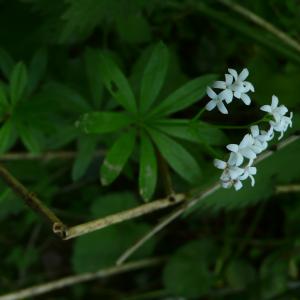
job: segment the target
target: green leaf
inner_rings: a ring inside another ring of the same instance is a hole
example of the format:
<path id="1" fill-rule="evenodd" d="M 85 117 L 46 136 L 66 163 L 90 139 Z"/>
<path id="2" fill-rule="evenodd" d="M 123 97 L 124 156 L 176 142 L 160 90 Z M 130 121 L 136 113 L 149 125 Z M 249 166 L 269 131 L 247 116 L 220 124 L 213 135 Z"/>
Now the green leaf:
<path id="1" fill-rule="evenodd" d="M 0 130 L 0 142 L 1 140 L 0 147 L 0 153 L 4 153 L 11 148 L 16 141 L 16 134 L 14 126 L 12 121 L 11 120 L 7 120 L 2 126 Z"/>
<path id="2" fill-rule="evenodd" d="M 177 296 L 181 296 L 191 298 L 197 298 L 208 292 L 212 286 L 215 280 L 215 276 L 211 270 L 215 261 L 216 253 L 217 252 L 215 244 L 209 240 L 203 240 L 201 241 L 194 241 L 187 244 L 177 250 L 168 261 L 163 271 L 163 281 L 165 286 L 169 292 Z"/>
<path id="3" fill-rule="evenodd" d="M 16 105 L 23 95 L 24 94 L 27 83 L 27 72 L 26 67 L 22 62 L 18 62 L 20 63 L 16 64 L 12 72 L 10 79 L 10 93 L 11 101 L 13 105 Z"/>
<path id="4" fill-rule="evenodd" d="M 41 145 L 39 141 L 40 139 L 40 132 L 31 126 L 27 124 L 24 124 L 20 122 L 17 125 L 18 132 L 23 143 L 30 152 L 36 154 L 40 152 L 41 152 Z"/>
<path id="5" fill-rule="evenodd" d="M 121 112 L 93 112 L 91 113 L 87 113 L 82 116 L 80 120 L 76 122 L 76 126 L 83 130 L 86 133 L 93 133 L 102 134 L 111 132 L 119 130 L 131 124 L 133 120 L 130 116 L 125 113 Z"/>
<path id="6" fill-rule="evenodd" d="M 141 86 L 140 105 L 140 109 L 142 113 L 146 112 L 151 106 L 156 99 L 161 89 L 164 82 L 167 71 L 169 59 L 168 49 L 166 47 L 163 43 L 159 43 L 154 49 L 147 65 L 144 72 L 142 81 Z"/>
<path id="7" fill-rule="evenodd" d="M 101 167 L 100 171 L 101 183 L 104 185 L 108 185 L 114 181 L 119 175 L 134 149 L 136 131 L 131 130 L 126 133 L 122 134 L 122 135 L 113 145 L 107 154 Z"/>
<path id="8" fill-rule="evenodd" d="M 130 222 L 120 225 L 115 225 L 87 235 L 77 238 L 74 245 L 74 250 L 72 260 L 73 268 L 76 273 L 89 272 L 97 271 L 97 270 L 114 265 L 118 257 L 138 239 L 150 230 L 150 226 L 139 223 Z M 137 259 L 147 256 L 151 254 L 155 245 L 155 239 L 145 244 L 135 252 L 132 258 Z"/>
<path id="9" fill-rule="evenodd" d="M 0 86 L 0 114 L 4 112 L 8 109 L 9 105 L 5 91 L 3 86 L 1 84 Z"/>
<path id="10" fill-rule="evenodd" d="M 154 117 L 160 116 L 169 115 L 190 106 L 194 103 L 199 100 L 205 95 L 206 91 L 206 87 L 210 85 L 217 77 L 214 75 L 205 75 L 192 80 L 185 84 L 170 95 L 164 100 L 151 112 L 151 116 L 156 116 Z"/>
<path id="11" fill-rule="evenodd" d="M 179 139 L 185 140 L 196 143 L 205 143 L 209 145 L 224 145 L 228 140 L 225 134 L 219 129 L 205 122 L 199 121 L 195 124 L 191 124 L 190 120 L 179 119 L 181 120 L 175 119 L 163 119 L 150 123 L 160 130 L 167 134 L 176 138 L 181 138 Z"/>
<path id="12" fill-rule="evenodd" d="M 97 50 L 88 47 L 84 54 L 84 58 L 86 74 L 88 81 L 89 88 L 94 107 L 99 108 L 101 107 L 102 99 L 104 88 L 101 78 L 100 56 L 100 52 Z"/>
<path id="13" fill-rule="evenodd" d="M 247 285 L 248 285 L 254 281 L 256 277 L 256 272 L 253 266 L 246 261 L 244 260 L 236 259 L 231 262 L 227 267 L 225 273 L 226 278 L 230 286 L 235 289 L 243 289 L 247 287 Z"/>
<path id="14" fill-rule="evenodd" d="M 132 113 L 136 113 L 137 111 L 136 101 L 133 93 L 127 79 L 115 63 L 111 59 L 109 56 L 104 53 L 99 54 L 100 61 L 101 73 L 102 79 L 105 85 L 112 95 L 117 102 L 127 110 Z"/>
<path id="15" fill-rule="evenodd" d="M 93 157 L 95 150 L 97 141 L 96 141 L 94 136 L 84 136 L 79 139 L 78 144 L 78 152 L 75 159 L 72 170 L 72 179 L 75 181 L 79 179 L 83 176 L 89 165 L 93 159 Z"/>
<path id="16" fill-rule="evenodd" d="M 168 163 L 173 169 L 176 172 L 183 178 L 188 181 L 192 183 L 196 182 L 201 176 L 201 171 L 197 162 L 186 149 L 174 140 L 166 135 L 156 130 L 149 130 L 151 136 L 157 146 L 159 151 Z"/>
<path id="17" fill-rule="evenodd" d="M 146 134 L 141 134 L 140 156 L 140 160 L 139 183 L 139 187 L 140 193 L 144 200 L 150 200 L 155 190 L 157 179 L 157 163 L 155 150 L 153 145 L 150 139 Z"/>
<path id="18" fill-rule="evenodd" d="M 6 78 L 9 78 L 11 73 L 13 69 L 14 63 L 15 65 L 14 61 L 10 55 L 2 48 L 0 48 L 0 70 L 2 71 Z"/>
<path id="19" fill-rule="evenodd" d="M 45 48 L 40 48 L 34 55 L 29 66 L 29 72 L 28 85 L 29 93 L 30 93 L 35 90 L 42 79 L 46 71 L 48 58 L 47 57 L 47 52 Z"/>

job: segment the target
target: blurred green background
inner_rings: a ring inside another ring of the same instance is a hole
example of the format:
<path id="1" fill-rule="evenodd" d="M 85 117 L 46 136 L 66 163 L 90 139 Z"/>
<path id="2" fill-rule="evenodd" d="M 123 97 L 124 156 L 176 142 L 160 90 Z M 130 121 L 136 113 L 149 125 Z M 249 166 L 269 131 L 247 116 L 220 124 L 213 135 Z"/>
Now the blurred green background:
<path id="1" fill-rule="evenodd" d="M 250 0 L 230 2 L 226 5 L 216 0 L 163 0 L 0 0 L 0 85 L 6 87 L 15 64 L 22 61 L 28 73 L 28 92 L 11 117 L 0 107 L 0 136 L 1 160 L 10 171 L 31 190 L 35 192 L 68 224 L 77 224 L 142 204 L 143 200 L 138 195 L 136 180 L 136 161 L 126 165 L 124 174 L 112 185 L 104 188 L 99 184 L 98 169 L 103 156 L 101 151 L 112 144 L 115 135 L 86 136 L 73 125 L 83 113 L 95 110 L 115 110 L 115 105 L 100 80 L 93 54 L 99 49 L 107 51 L 127 75 L 134 90 L 138 89 L 141 74 L 154 44 L 162 40 L 170 50 L 170 64 L 163 93 L 171 92 L 183 83 L 200 75 L 212 73 L 222 76 L 229 67 L 241 70 L 246 67 L 250 70 L 249 80 L 254 84 L 256 89 L 250 109 L 240 105 L 231 106 L 229 118 L 215 112 L 204 115 L 204 121 L 218 124 L 245 125 L 261 118 L 260 105 L 270 103 L 273 93 L 294 113 L 294 125 L 289 135 L 299 128 L 300 42 L 300 2 L 296 0 Z M 185 216 L 176 221 L 144 245 L 130 260 L 164 256 L 166 261 L 158 266 L 70 287 L 40 296 L 41 299 L 244 299 L 300 299 L 300 247 L 300 168 L 299 161 L 300 145 L 298 141 L 261 163 L 258 168 L 257 183 L 253 189 L 248 185 L 240 192 L 222 190 L 208 197 Z M 25 206 L 19 198 L 1 182 L 0 187 L 0 295 L 69 275 L 92 271 L 111 266 L 123 252 L 162 218 L 166 211 L 121 224 L 69 241 L 62 241 L 53 235 L 45 223 Z M 198 145 L 186 145 L 197 159 L 202 170 L 202 177 L 197 189 L 208 186 L 217 180 L 219 173 L 212 165 L 212 158 Z M 238 3 L 279 29 L 298 43 L 298 50 L 233 9 L 232 3 Z M 237 142 L 245 132 L 238 130 L 223 130 L 218 137 L 206 135 L 217 152 L 223 153 L 227 141 Z M 206 98 L 178 115 L 178 117 L 192 118 L 207 102 Z M 172 173 L 175 191 L 187 191 L 192 187 Z M 4 125 L 8 119 L 19 124 L 12 129 Z M 25 153 L 34 153 L 36 159 L 28 159 Z M 156 196 L 163 195 L 159 187 Z"/>

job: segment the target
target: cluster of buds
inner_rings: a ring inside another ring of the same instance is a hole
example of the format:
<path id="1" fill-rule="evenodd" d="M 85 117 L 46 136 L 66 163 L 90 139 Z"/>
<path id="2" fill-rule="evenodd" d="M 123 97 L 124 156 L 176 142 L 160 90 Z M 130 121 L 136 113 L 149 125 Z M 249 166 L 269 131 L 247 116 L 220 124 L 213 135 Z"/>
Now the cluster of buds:
<path id="1" fill-rule="evenodd" d="M 257 172 L 257 168 L 253 166 L 255 160 L 258 154 L 267 149 L 269 143 L 274 137 L 276 132 L 280 133 L 279 140 L 283 137 L 284 132 L 290 127 L 292 127 L 292 122 L 293 112 L 287 117 L 288 109 L 283 105 L 278 106 L 279 102 L 277 97 L 273 94 L 271 105 L 263 105 L 260 109 L 272 116 L 269 122 L 269 130 L 261 130 L 258 125 L 250 126 L 250 132 L 245 135 L 239 144 L 229 144 L 226 148 L 231 152 L 227 162 L 217 159 L 214 160 L 214 165 L 219 169 L 223 170 L 220 179 L 222 187 L 227 188 L 234 187 L 236 191 L 244 187 L 242 182 L 248 178 L 251 180 L 251 185 L 254 186 L 255 182 L 254 176 Z M 229 113 L 222 102 L 230 103 L 234 97 L 241 100 L 248 105 L 251 103 L 251 99 L 246 93 L 250 91 L 254 91 L 253 85 L 249 82 L 244 81 L 247 77 L 249 73 L 246 68 L 238 75 L 236 71 L 232 69 L 228 69 L 230 74 L 225 74 L 225 82 L 221 81 L 216 81 L 212 87 L 224 89 L 218 96 L 209 86 L 207 89 L 207 94 L 212 100 L 207 104 L 206 108 L 211 111 L 215 106 L 223 113 Z M 214 99 L 212 92 L 217 96 Z"/>

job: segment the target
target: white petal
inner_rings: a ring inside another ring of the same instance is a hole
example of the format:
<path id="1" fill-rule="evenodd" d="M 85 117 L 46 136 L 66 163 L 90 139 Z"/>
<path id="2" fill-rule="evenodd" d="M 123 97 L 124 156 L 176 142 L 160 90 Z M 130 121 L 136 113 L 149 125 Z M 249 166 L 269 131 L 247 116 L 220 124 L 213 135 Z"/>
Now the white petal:
<path id="1" fill-rule="evenodd" d="M 278 103 L 279 101 L 277 96 L 273 95 L 272 97 L 271 108 L 273 109 L 277 107 L 278 105 Z"/>
<path id="2" fill-rule="evenodd" d="M 238 99 L 240 99 L 242 94 L 242 89 L 240 88 L 234 92 L 234 96 Z"/>
<path id="3" fill-rule="evenodd" d="M 238 77 L 237 71 L 233 69 L 229 68 L 228 71 L 233 77 L 236 81 Z"/>
<path id="4" fill-rule="evenodd" d="M 248 92 L 249 91 L 254 92 L 255 90 L 255 89 L 252 83 L 248 82 L 249 81 L 244 81 L 244 84 L 243 82 L 245 89 L 245 91 Z"/>
<path id="5" fill-rule="evenodd" d="M 239 73 L 239 77 L 238 75 L 240 81 L 243 81 L 248 77 L 249 73 L 248 69 L 246 68 L 244 68 L 240 74 Z"/>
<path id="6" fill-rule="evenodd" d="M 225 74 L 225 82 L 227 86 L 228 86 L 232 85 L 233 81 L 233 76 L 229 74 Z"/>
<path id="7" fill-rule="evenodd" d="M 243 172 L 245 173 L 243 174 L 238 178 L 243 181 L 244 180 L 248 178 L 249 177 L 249 173 L 246 171 L 247 172 Z"/>
<path id="8" fill-rule="evenodd" d="M 222 101 L 219 101 L 217 104 L 217 106 L 220 112 L 224 114 L 228 114 L 228 111 Z"/>
<path id="9" fill-rule="evenodd" d="M 216 98 L 217 96 L 217 94 L 209 87 L 207 87 L 207 91 L 206 89 L 207 93 L 207 95 L 212 99 Z"/>
<path id="10" fill-rule="evenodd" d="M 255 152 L 248 148 L 244 148 L 240 150 L 242 155 L 247 158 L 250 159 L 255 159 L 256 157 L 256 156 Z"/>
<path id="11" fill-rule="evenodd" d="M 230 144 L 226 146 L 227 149 L 233 152 L 238 152 L 239 148 L 240 147 L 236 144 Z"/>
<path id="12" fill-rule="evenodd" d="M 258 136 L 259 134 L 259 129 L 258 125 L 254 125 L 250 127 L 251 133 L 254 138 Z"/>
<path id="13" fill-rule="evenodd" d="M 233 180 L 238 178 L 242 173 L 243 175 L 244 170 L 241 168 L 233 166 L 234 167 L 229 168 L 228 173 L 229 171 L 230 176 Z"/>
<path id="14" fill-rule="evenodd" d="M 243 163 L 244 159 L 243 155 L 242 154 L 238 152 L 237 154 L 236 152 L 236 166 L 239 166 Z"/>
<path id="15" fill-rule="evenodd" d="M 227 104 L 231 103 L 233 99 L 233 94 L 232 90 L 228 89 L 226 89 L 220 93 L 219 96 L 222 100 L 223 98 Z"/>
<path id="16" fill-rule="evenodd" d="M 288 111 L 287 107 L 283 105 L 281 105 L 276 109 L 277 113 L 278 113 L 282 115 L 285 115 Z"/>
<path id="17" fill-rule="evenodd" d="M 264 105 L 260 107 L 260 110 L 270 113 L 271 113 L 272 109 L 270 105 Z"/>
<path id="18" fill-rule="evenodd" d="M 241 189 L 243 185 L 242 186 L 241 180 L 240 182 L 239 180 L 235 182 L 234 185 L 235 190 L 237 191 Z"/>
<path id="19" fill-rule="evenodd" d="M 251 100 L 249 96 L 246 94 L 242 94 L 241 97 L 242 101 L 247 105 L 250 105 L 251 104 Z"/>
<path id="20" fill-rule="evenodd" d="M 213 110 L 216 106 L 216 101 L 214 100 L 209 101 L 206 105 L 205 108 L 209 111 Z"/>
<path id="21" fill-rule="evenodd" d="M 257 168 L 255 167 L 249 167 L 249 172 L 251 175 L 255 175 L 257 172 Z"/>
<path id="22" fill-rule="evenodd" d="M 250 134 L 246 134 L 243 138 L 239 145 L 242 148 L 247 147 L 253 144 L 254 141 L 253 138 Z"/>
<path id="23" fill-rule="evenodd" d="M 225 89 L 226 89 L 226 83 L 223 81 L 215 81 L 212 86 L 214 87 L 212 88 Z"/>
<path id="24" fill-rule="evenodd" d="M 255 184 L 255 180 L 253 176 L 251 175 L 249 175 L 249 176 L 251 180 L 251 186 L 254 186 Z"/>
<path id="25" fill-rule="evenodd" d="M 223 161 L 218 159 L 214 159 L 213 163 L 216 168 L 221 169 L 225 169 L 227 165 L 227 163 Z"/>

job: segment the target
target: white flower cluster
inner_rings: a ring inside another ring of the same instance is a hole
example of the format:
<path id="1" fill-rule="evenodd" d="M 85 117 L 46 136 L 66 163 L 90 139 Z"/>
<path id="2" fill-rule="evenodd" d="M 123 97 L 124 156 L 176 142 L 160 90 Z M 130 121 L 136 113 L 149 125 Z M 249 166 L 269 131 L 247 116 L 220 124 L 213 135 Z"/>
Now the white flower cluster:
<path id="1" fill-rule="evenodd" d="M 250 105 L 251 100 L 248 94 L 249 91 L 254 92 L 254 86 L 249 82 L 244 80 L 248 77 L 249 73 L 248 69 L 243 69 L 239 75 L 236 70 L 228 68 L 229 74 L 225 74 L 225 81 L 217 81 L 213 83 L 212 87 L 207 87 L 207 94 L 211 99 L 206 106 L 206 110 L 210 111 L 217 107 L 220 112 L 224 114 L 228 114 L 228 111 L 223 102 L 224 100 L 228 104 L 232 102 L 234 97 L 243 101 L 246 105 Z M 218 95 L 212 88 L 218 89 L 222 90 Z"/>
<path id="2" fill-rule="evenodd" d="M 227 188 L 233 187 L 237 190 L 241 189 L 243 185 L 242 182 L 248 178 L 250 178 L 252 187 L 255 183 L 254 175 L 256 174 L 257 170 L 253 165 L 254 161 L 258 155 L 268 147 L 268 142 L 274 138 L 275 132 L 280 132 L 279 140 L 283 137 L 284 132 L 290 127 L 292 127 L 292 120 L 293 114 L 291 111 L 290 116 L 286 116 L 288 109 L 283 105 L 278 106 L 279 102 L 277 97 L 273 94 L 271 105 L 263 105 L 260 109 L 271 115 L 273 119 L 269 121 L 270 129 L 267 131 L 262 130 L 256 125 L 250 127 L 250 133 L 247 133 L 239 144 L 231 144 L 227 145 L 227 148 L 230 152 L 229 158 L 227 162 L 217 159 L 214 160 L 214 166 L 223 171 L 220 179 L 222 187 Z M 249 83 L 243 81 L 248 75 L 247 69 L 244 69 L 240 75 L 233 71 L 229 71 L 237 82 L 241 83 L 242 88 L 230 88 L 233 92 L 233 96 L 240 96 L 244 95 L 245 91 L 254 90 L 253 86 Z M 224 86 L 220 82 L 216 82 L 214 85 L 219 87 Z M 229 92 L 227 92 L 226 96 L 231 97 Z M 220 93 L 224 93 L 228 87 L 226 84 L 226 89 Z M 251 89 L 249 88 L 249 84 L 251 85 Z M 224 98 L 226 102 L 228 101 Z"/>

